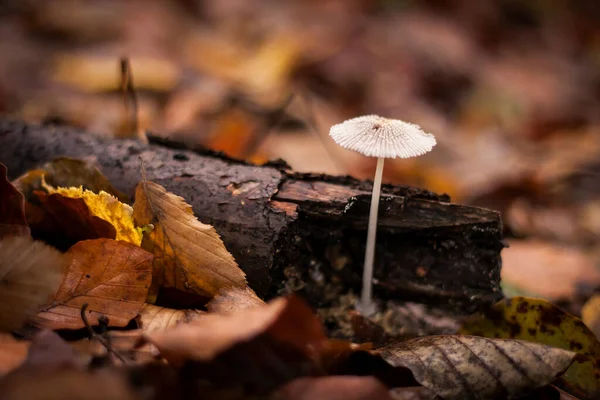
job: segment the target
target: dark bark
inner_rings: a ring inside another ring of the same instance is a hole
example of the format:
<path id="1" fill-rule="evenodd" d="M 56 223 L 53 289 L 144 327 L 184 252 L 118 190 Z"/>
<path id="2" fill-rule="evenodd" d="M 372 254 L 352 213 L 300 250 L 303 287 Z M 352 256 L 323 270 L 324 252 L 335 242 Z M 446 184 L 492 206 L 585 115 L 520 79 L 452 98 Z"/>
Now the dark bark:
<path id="1" fill-rule="evenodd" d="M 131 140 L 107 140 L 67 127 L 27 125 L 21 122 L 0 119 L 0 161 L 8 166 L 9 178 L 14 178 L 30 169 L 60 156 L 91 159 L 117 188 L 131 196 L 140 178 L 139 157 L 144 160 L 148 179 L 185 198 L 201 221 L 213 224 L 248 277 L 249 282 L 259 295 L 273 295 L 290 290 L 300 291 L 315 305 L 333 304 L 349 288 L 359 291 L 365 242 L 371 184 L 348 177 L 292 173 L 282 161 L 259 166 L 230 159 L 221 154 L 202 149 L 190 150 L 176 144 L 154 139 L 147 145 Z M 493 211 L 450 203 L 447 196 L 407 187 L 386 185 L 383 189 L 377 242 L 375 294 L 378 298 L 417 299 L 422 302 L 449 305 L 464 312 L 494 302 L 500 297 L 500 252 L 503 247 L 499 214 Z"/>

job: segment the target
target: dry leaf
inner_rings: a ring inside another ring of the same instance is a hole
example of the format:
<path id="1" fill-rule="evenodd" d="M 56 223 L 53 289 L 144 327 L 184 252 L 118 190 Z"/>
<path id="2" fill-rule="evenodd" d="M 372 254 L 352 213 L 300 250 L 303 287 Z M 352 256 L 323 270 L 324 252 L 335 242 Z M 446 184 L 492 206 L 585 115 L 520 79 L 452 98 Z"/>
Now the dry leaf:
<path id="1" fill-rule="evenodd" d="M 35 241 L 28 236 L 16 236 L 0 239 L 0 330 L 11 330 L 20 328 L 26 320 L 35 315 L 41 306 L 47 305 L 55 294 L 67 265 L 68 261 L 66 257 L 55 249 L 41 242 Z"/>
<path id="2" fill-rule="evenodd" d="M 30 342 L 16 339 L 10 334 L 6 333 L 0 333 L 0 379 L 6 374 L 18 367 L 23 363 L 26 358 L 30 344 Z"/>
<path id="3" fill-rule="evenodd" d="M 0 163 L 0 238 L 7 236 L 30 236 L 30 231 L 25 214 L 25 200 L 23 194 L 16 189 L 8 180 L 6 166 Z"/>
<path id="4" fill-rule="evenodd" d="M 373 399 L 382 400 L 393 400 L 389 393 L 389 389 L 381 382 L 377 379 L 373 377 L 343 376 L 329 376 L 331 377 L 311 378 L 299 378 L 292 381 L 279 389 L 272 395 L 271 400 L 311 400 L 316 399 L 339 400 L 369 400 Z"/>
<path id="5" fill-rule="evenodd" d="M 161 307 L 145 303 L 137 319 L 138 325 L 146 334 L 155 331 L 163 331 L 174 327 L 180 323 L 187 323 L 202 318 L 205 314 L 204 312 L 196 310 L 178 310 Z"/>
<path id="6" fill-rule="evenodd" d="M 242 288 L 233 287 L 229 288 L 226 288 L 220 291 L 206 306 L 209 312 L 219 314 L 225 314 L 239 311 L 258 306 L 264 305 L 266 303 L 261 299 L 260 299 L 252 289 L 248 287 Z"/>
<path id="7" fill-rule="evenodd" d="M 410 369 L 418 382 L 445 399 L 502 399 L 519 396 L 537 387 L 547 385 L 568 368 L 574 360 L 576 353 L 531 342 L 508 339 L 490 339 L 474 336 L 445 335 L 418 338 L 403 342 L 398 342 L 387 346 L 380 351 L 382 358 L 395 367 L 402 366 Z"/>
<path id="8" fill-rule="evenodd" d="M 187 360 L 202 362 L 207 362 L 239 343 L 246 343 L 260 336 L 265 336 L 267 340 L 271 340 L 307 354 L 312 354 L 321 347 L 325 340 L 325 336 L 320 323 L 303 301 L 296 297 L 274 299 L 266 305 L 227 315 L 206 314 L 201 320 L 179 325 L 172 329 L 164 331 L 156 331 L 145 335 L 145 340 L 155 345 L 166 359 L 175 366 L 180 366 Z"/>
<path id="9" fill-rule="evenodd" d="M 36 317 L 35 322 L 42 326 L 52 329 L 78 329 L 85 326 L 80 315 L 80 310 L 85 303 L 89 303 L 88 318 L 91 325 L 96 325 L 102 315 L 109 317 L 109 326 L 126 326 L 140 311 L 146 298 L 151 281 L 152 255 L 137 246 L 126 242 L 107 239 L 98 239 L 79 242 L 70 249 L 68 253 L 72 260 L 68 271 L 62 282 L 52 305 L 40 312 Z"/>
<path id="10" fill-rule="evenodd" d="M 169 192 L 163 187 L 153 182 L 143 181 L 137 187 L 134 208 L 134 218 L 138 226 L 154 225 L 153 231 L 145 233 L 142 242 L 142 247 L 154 255 L 154 277 L 153 286 L 161 285 L 209 297 L 213 297 L 221 289 L 233 286 L 243 288 L 247 286 L 244 272 L 239 268 L 232 255 L 228 252 L 219 236 L 213 227 L 202 223 L 195 218 L 191 206 L 186 203 L 183 198 Z"/>
<path id="11" fill-rule="evenodd" d="M 64 196 L 68 198 L 82 199 L 88 207 L 91 214 L 94 218 L 99 218 L 113 226 L 116 231 L 116 240 L 123 240 L 140 246 L 142 237 L 140 229 L 135 227 L 133 217 L 133 208 L 127 204 L 121 202 L 115 197 L 103 191 L 96 193 L 89 190 L 85 190 L 81 187 L 57 188 L 52 188 L 48 187 L 51 195 L 56 194 Z"/>
<path id="12" fill-rule="evenodd" d="M 67 197 L 60 194 L 54 194 L 48 195 L 40 191 L 36 191 L 41 207 L 52 219 L 52 223 L 55 235 L 63 235 L 75 242 L 82 240 L 104 238 L 115 239 L 117 235 L 115 227 L 107 221 L 97 216 L 92 214 L 84 199 Z"/>

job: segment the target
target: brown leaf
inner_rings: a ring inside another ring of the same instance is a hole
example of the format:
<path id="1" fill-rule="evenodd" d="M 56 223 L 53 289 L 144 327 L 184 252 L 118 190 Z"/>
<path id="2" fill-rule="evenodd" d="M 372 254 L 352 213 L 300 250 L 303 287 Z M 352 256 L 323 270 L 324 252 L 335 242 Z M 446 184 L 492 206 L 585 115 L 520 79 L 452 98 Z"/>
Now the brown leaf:
<path id="1" fill-rule="evenodd" d="M 96 325 L 102 315 L 109 317 L 109 326 L 124 326 L 139 313 L 144 303 L 151 281 L 152 255 L 140 248 L 127 242 L 104 239 L 99 239 L 79 242 L 70 249 L 68 253 L 72 260 L 68 271 L 61 284 L 53 304 L 36 315 L 35 323 L 51 329 L 77 329 L 85 327 L 80 315 L 80 310 L 85 303 L 89 303 L 88 318 L 91 325 Z"/>
<path id="2" fill-rule="evenodd" d="M 331 377 L 311 378 L 299 378 L 290 382 L 276 391 L 271 398 L 273 400 L 310 400 L 317 399 L 340 400 L 368 400 L 372 399 L 385 400 L 390 400 L 395 399 L 389 395 L 389 389 L 382 383 L 374 377 L 342 376 L 329 376 Z"/>
<path id="3" fill-rule="evenodd" d="M 5 237 L 0 240 L 0 330 L 11 330 L 20 328 L 26 320 L 35 315 L 39 308 L 49 303 L 56 292 L 69 260 L 55 249 L 41 242 L 35 241 L 28 236 Z"/>
<path id="4" fill-rule="evenodd" d="M 265 305 L 265 302 L 257 296 L 255 292 L 249 287 L 242 288 L 234 287 L 230 287 L 221 290 L 206 306 L 209 312 L 219 314 L 225 314 L 243 310 L 258 306 Z"/>
<path id="5" fill-rule="evenodd" d="M 30 342 L 16 339 L 10 334 L 4 333 L 0 333 L 0 378 L 21 365 L 24 361 L 26 359 Z"/>
<path id="6" fill-rule="evenodd" d="M 50 224 L 55 227 L 55 234 L 64 235 L 75 242 L 83 240 L 103 238 L 115 239 L 117 234 L 115 227 L 108 222 L 92 214 L 88 206 L 82 198 L 75 198 L 67 197 L 57 193 L 48 195 L 40 191 L 36 191 L 42 209 L 52 217 Z"/>
<path id="7" fill-rule="evenodd" d="M 170 330 L 152 332 L 144 336 L 145 340 L 155 345 L 166 359 L 175 366 L 180 366 L 187 360 L 204 362 L 209 361 L 225 351 L 240 343 L 246 343 L 262 335 L 267 339 L 298 350 L 303 353 L 312 354 L 321 347 L 325 340 L 325 336 L 320 323 L 303 301 L 296 297 L 276 299 L 264 305 L 228 315 L 208 314 L 199 320 L 186 324 L 181 324 Z"/>
<path id="8" fill-rule="evenodd" d="M 7 236 L 30 236 L 30 231 L 25 214 L 25 200 L 23 194 L 16 189 L 9 181 L 7 175 L 7 167 L 0 162 L 0 238 Z"/>
<path id="9" fill-rule="evenodd" d="M 450 335 L 417 338 L 404 342 L 398 342 L 385 347 L 379 352 L 383 359 L 395 367 L 402 366 L 410 369 L 418 382 L 445 399 L 503 399 L 509 397 L 516 397 L 533 389 L 550 383 L 570 366 L 574 359 L 576 353 L 531 342 L 506 339 L 491 339 L 472 336 Z"/>
<path id="10" fill-rule="evenodd" d="M 153 232 L 145 233 L 142 243 L 143 248 L 154 254 L 154 285 L 162 285 L 209 297 L 215 296 L 220 289 L 233 286 L 243 288 L 247 286 L 244 272 L 239 268 L 232 255 L 228 252 L 219 236 L 213 227 L 202 223 L 195 218 L 191 207 L 180 197 L 166 191 L 164 187 L 152 182 L 144 181 L 137 186 L 134 208 L 134 218 L 138 226 L 154 225 Z"/>
<path id="11" fill-rule="evenodd" d="M 188 323 L 202 318 L 206 313 L 202 311 L 194 310 L 178 310 L 161 307 L 145 303 L 137 319 L 139 327 L 143 330 L 144 333 L 149 333 L 155 331 L 162 331 L 172 328 L 181 323 Z"/>

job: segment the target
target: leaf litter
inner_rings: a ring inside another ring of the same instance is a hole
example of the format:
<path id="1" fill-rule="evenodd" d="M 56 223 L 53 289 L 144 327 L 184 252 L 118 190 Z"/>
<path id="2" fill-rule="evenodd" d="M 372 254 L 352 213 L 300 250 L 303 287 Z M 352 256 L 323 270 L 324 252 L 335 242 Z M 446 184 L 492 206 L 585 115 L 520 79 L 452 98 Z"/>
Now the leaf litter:
<path id="1" fill-rule="evenodd" d="M 9 329 L 20 328 L 24 322 L 62 332 L 89 332 L 92 337 L 68 343 L 48 330 L 42 330 L 29 341 L 6 340 L 0 350 L 13 357 L 3 368 L 8 377 L 0 381 L 0 393 L 7 398 L 39 395 L 39 391 L 54 389 L 57 396 L 64 396 L 65 384 L 77 392 L 82 386 L 96 392 L 90 397 L 139 398 L 143 389 L 157 394 L 169 391 L 187 397 L 247 399 L 254 398 L 290 399 L 319 398 L 430 398 L 436 395 L 446 398 L 503 398 L 526 394 L 537 388 L 549 388 L 558 376 L 568 382 L 570 375 L 561 375 L 573 362 L 579 349 L 561 349 L 561 343 L 548 343 L 555 347 L 525 341 L 456 335 L 432 336 L 392 342 L 375 323 L 351 313 L 347 316 L 364 339 L 377 341 L 380 348 L 327 337 L 326 330 L 314 312 L 298 297 L 277 298 L 266 303 L 247 285 L 244 274 L 228 251 L 213 227 L 196 220 L 190 206 L 180 197 L 168 192 L 161 186 L 144 179 L 138 186 L 132 217 L 143 238 L 140 244 L 106 238 L 79 240 L 64 254 L 33 240 L 28 236 L 0 239 L 0 248 L 8 240 L 21 240 L 29 246 L 38 243 L 63 260 L 57 283 L 46 302 L 30 302 L 33 313 L 25 314 L 20 306 L 14 310 L 22 318 Z M 200 309 L 179 309 L 146 302 L 152 298 L 151 285 L 200 296 L 205 299 Z M 86 206 L 88 213 L 116 227 L 115 220 L 99 218 L 107 207 L 94 208 L 88 201 L 99 194 L 90 191 L 86 202 L 83 187 L 67 187 L 56 193 L 39 193 L 39 199 L 70 194 Z M 84 214 L 79 208 L 65 207 L 57 215 Z M 30 262 L 46 265 L 53 258 L 44 256 Z M 16 383 L 36 379 L 36 385 L 26 388 Z M 59 372 L 49 372 L 58 362 L 66 366 Z M 22 256 L 32 257 L 37 251 L 17 251 Z M 29 358 L 23 358 L 25 348 L 30 348 Z M 49 186 L 42 180 L 38 183 L 47 191 Z M 141 378 L 144 384 L 132 384 Z"/>

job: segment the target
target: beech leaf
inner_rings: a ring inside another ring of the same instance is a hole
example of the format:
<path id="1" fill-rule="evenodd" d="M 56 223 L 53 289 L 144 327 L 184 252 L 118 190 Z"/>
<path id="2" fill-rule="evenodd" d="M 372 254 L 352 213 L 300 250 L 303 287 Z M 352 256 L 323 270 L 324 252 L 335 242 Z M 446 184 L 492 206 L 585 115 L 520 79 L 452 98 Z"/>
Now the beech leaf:
<path id="1" fill-rule="evenodd" d="M 395 367 L 405 367 L 411 370 L 416 380 L 421 384 L 445 399 L 498 399 L 513 398 L 526 393 L 532 389 L 549 384 L 559 375 L 570 366 L 574 360 L 576 353 L 531 342 L 508 339 L 491 339 L 473 336 L 449 335 L 442 335 L 417 338 L 388 345 L 378 352 L 382 358 Z"/>
<path id="2" fill-rule="evenodd" d="M 137 187 L 134 208 L 134 218 L 138 226 L 153 225 L 154 229 L 150 232 L 145 232 L 141 247 L 154 254 L 154 289 L 158 285 L 174 288 L 208 297 L 212 297 L 224 288 L 233 286 L 243 288 L 247 286 L 244 272 L 239 268 L 233 257 L 227 250 L 220 237 L 211 225 L 204 224 L 197 220 L 190 205 L 182 198 L 174 194 L 167 192 L 165 188 L 155 183 L 144 180 Z"/>
<path id="3" fill-rule="evenodd" d="M 95 239 L 76 243 L 67 253 L 71 258 L 70 267 L 61 284 L 52 305 L 37 314 L 35 322 L 42 326 L 52 329 L 78 329 L 85 326 L 79 311 L 85 303 L 89 303 L 88 318 L 91 325 L 96 325 L 100 316 L 108 316 L 110 326 L 125 326 L 137 315 L 143 306 L 151 281 L 152 255 L 139 247 L 127 242 L 108 239 Z"/>
<path id="4" fill-rule="evenodd" d="M 34 316 L 41 307 L 50 303 L 59 285 L 68 264 L 67 257 L 55 249 L 28 236 L 16 236 L 0 239 L 0 330 L 12 330 L 20 328 L 26 320 Z"/>

